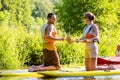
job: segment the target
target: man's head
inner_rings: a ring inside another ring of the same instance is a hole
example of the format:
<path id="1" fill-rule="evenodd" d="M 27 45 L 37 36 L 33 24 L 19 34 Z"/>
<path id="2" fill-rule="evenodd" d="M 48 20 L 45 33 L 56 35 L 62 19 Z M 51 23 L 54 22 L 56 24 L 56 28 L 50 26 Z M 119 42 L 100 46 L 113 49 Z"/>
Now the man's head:
<path id="1" fill-rule="evenodd" d="M 53 13 L 49 13 L 47 16 L 48 20 L 48 23 L 54 24 L 56 20 L 56 15 Z"/>

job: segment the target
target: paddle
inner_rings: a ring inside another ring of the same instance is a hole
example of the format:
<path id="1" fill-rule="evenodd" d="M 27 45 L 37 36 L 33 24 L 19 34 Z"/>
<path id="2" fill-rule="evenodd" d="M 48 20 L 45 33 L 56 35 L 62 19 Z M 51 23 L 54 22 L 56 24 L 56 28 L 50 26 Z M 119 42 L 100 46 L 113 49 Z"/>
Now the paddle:
<path id="1" fill-rule="evenodd" d="M 72 40 L 70 36 L 68 35 L 66 39 L 68 42 L 68 43 L 72 44 L 71 43 L 75 42 L 79 43 L 78 42 L 84 43 L 85 42 L 89 42 L 87 43 L 91 42 L 89 43 L 94 42 L 98 42 L 99 44 L 99 40 L 98 39 L 94 40 L 90 39 L 80 39 Z"/>

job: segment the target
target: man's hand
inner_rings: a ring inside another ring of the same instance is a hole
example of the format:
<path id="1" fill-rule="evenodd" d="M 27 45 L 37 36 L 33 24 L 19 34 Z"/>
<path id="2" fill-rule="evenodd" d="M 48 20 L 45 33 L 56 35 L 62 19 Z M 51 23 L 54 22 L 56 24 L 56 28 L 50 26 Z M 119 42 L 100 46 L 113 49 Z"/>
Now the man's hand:
<path id="1" fill-rule="evenodd" d="M 67 36 L 66 39 L 69 44 L 73 43 L 73 42 L 70 36 Z"/>
<path id="2" fill-rule="evenodd" d="M 66 40 L 64 38 L 60 38 L 61 42 L 62 41 Z"/>
<path id="3" fill-rule="evenodd" d="M 78 39 L 76 39 L 76 42 L 80 42 L 80 40 Z"/>

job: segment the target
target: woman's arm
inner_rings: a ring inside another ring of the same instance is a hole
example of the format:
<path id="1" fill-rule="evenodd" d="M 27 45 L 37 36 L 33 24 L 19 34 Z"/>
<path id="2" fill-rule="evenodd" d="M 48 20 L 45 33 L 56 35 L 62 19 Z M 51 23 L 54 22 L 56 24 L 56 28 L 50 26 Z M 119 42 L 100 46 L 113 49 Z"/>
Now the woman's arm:
<path id="1" fill-rule="evenodd" d="M 99 39 L 99 31 L 98 26 L 94 25 L 96 26 L 93 26 L 92 31 L 93 29 L 93 35 L 96 36 L 91 39 L 93 40 Z"/>
<path id="2" fill-rule="evenodd" d="M 93 35 L 96 36 L 90 39 L 87 39 L 86 42 L 99 42 L 99 30 L 97 26 L 95 25 L 92 27 Z"/>
<path id="3" fill-rule="evenodd" d="M 96 36 L 90 39 L 83 38 L 79 39 L 79 42 L 84 42 L 82 43 L 91 42 L 98 42 L 99 44 L 99 32 L 98 34 L 99 30 L 98 28 L 95 24 L 92 28 L 93 34 L 91 35 Z"/>

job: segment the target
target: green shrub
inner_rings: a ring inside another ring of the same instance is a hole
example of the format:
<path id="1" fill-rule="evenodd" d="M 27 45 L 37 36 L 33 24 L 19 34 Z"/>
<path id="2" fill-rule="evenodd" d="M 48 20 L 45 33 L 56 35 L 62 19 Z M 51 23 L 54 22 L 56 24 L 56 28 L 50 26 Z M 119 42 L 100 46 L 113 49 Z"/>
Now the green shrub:
<path id="1" fill-rule="evenodd" d="M 118 19 L 117 12 L 118 14 L 120 7 L 119 9 L 120 0 L 61 0 L 61 4 L 60 2 L 57 3 L 55 7 L 55 11 L 58 16 L 59 23 L 60 22 L 62 22 L 63 26 L 63 27 L 67 32 L 71 31 L 72 33 L 76 33 L 76 31 L 82 31 L 83 28 L 85 24 L 83 23 L 83 19 L 84 13 L 89 11 L 93 13 L 94 15 L 95 13 L 96 19 L 97 17 L 96 22 L 100 27 L 102 30 L 105 26 L 107 29 L 111 27 L 109 26 L 113 26 L 115 25 L 117 26 L 119 21 Z"/>
<path id="2" fill-rule="evenodd" d="M 100 32 L 100 38 L 99 51 L 99 55 L 102 56 L 115 56 L 115 54 L 116 48 L 118 43 L 120 43 L 120 32 L 119 34 L 120 28 L 115 28 L 117 29 L 105 30 L 104 32 Z M 111 27 L 112 27 L 112 26 L 111 25 Z"/>
<path id="3" fill-rule="evenodd" d="M 3 69 L 17 69 L 25 66 L 26 65 L 31 65 L 33 64 L 37 65 L 43 63 L 42 48 L 42 41 L 41 36 L 39 30 L 35 29 L 31 29 L 29 33 L 25 28 L 21 27 L 15 27 L 17 28 L 10 27 L 6 27 L 6 26 L 4 27 L 0 27 L 0 68 Z M 79 64 L 84 63 L 84 43 L 77 43 L 69 44 L 65 41 L 63 42 L 56 42 L 57 50 L 59 54 L 60 58 L 61 64 L 71 64 L 69 63 L 76 64 L 76 63 Z M 115 56 L 116 47 L 119 42 L 120 44 L 120 32 L 119 34 L 120 28 L 115 28 L 117 29 L 112 30 L 114 29 L 107 30 L 107 29 L 103 32 L 104 31 L 100 31 L 100 44 L 98 44 L 99 50 L 99 56 L 105 56 L 103 57 L 111 56 Z M 73 35 L 72 36 L 72 37 L 75 41 L 75 39 L 80 37 L 82 35 L 77 33 Z M 66 33 L 63 33 L 58 30 L 58 35 L 61 36 L 64 34 L 64 37 L 66 37 Z"/>
<path id="4" fill-rule="evenodd" d="M 29 32 L 25 31 L 27 30 L 22 27 L 18 27 L 14 28 L 10 27 L 0 27 L 0 68 L 11 69 L 20 68 L 24 66 L 24 63 L 30 64 L 30 62 L 32 58 L 32 56 L 30 55 L 34 54 L 41 54 L 41 51 L 40 53 L 42 46 L 42 45 L 39 32 L 38 33 L 36 29 L 36 32 L 33 32 L 32 30 Z M 35 60 L 38 61 L 37 64 L 38 64 L 38 62 L 40 63 L 41 60 L 40 59 L 36 60 L 38 59 Z M 42 55 L 38 55 L 40 56 Z"/>
<path id="5" fill-rule="evenodd" d="M 60 57 L 61 64 L 65 64 L 76 63 L 83 63 L 84 59 L 83 61 L 84 57 L 84 51 L 82 50 L 84 50 L 82 46 L 80 45 L 82 44 L 75 44 L 77 43 L 69 44 L 65 42 L 63 43 L 58 43 L 57 45 L 57 49 L 60 56 Z"/>
<path id="6" fill-rule="evenodd" d="M 57 43 L 57 46 L 58 52 L 60 56 L 61 65 L 62 64 L 66 64 L 75 63 L 79 63 L 79 64 L 84 62 L 84 43 L 77 43 L 69 44 L 65 42 L 63 43 Z M 105 30 L 104 32 L 102 31 L 100 31 L 100 44 L 96 44 L 98 45 L 98 49 L 99 53 L 98 56 L 106 57 L 111 56 L 115 56 L 115 54 L 116 48 L 118 43 L 120 43 L 120 32 L 119 34 L 120 28 L 116 28 L 116 29 Z M 77 37 L 80 38 L 81 34 L 75 34 L 77 35 L 72 35 L 72 38 L 75 40 Z M 113 27 L 112 25 L 111 27 Z"/>

